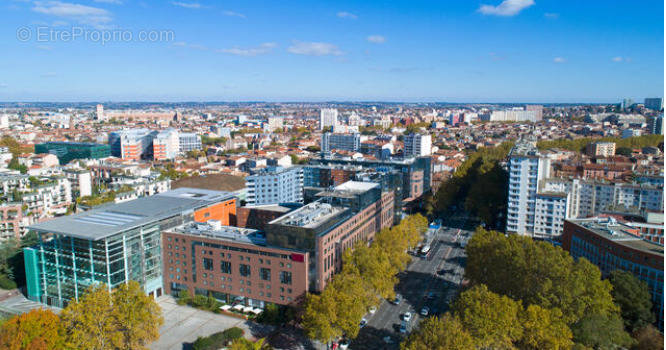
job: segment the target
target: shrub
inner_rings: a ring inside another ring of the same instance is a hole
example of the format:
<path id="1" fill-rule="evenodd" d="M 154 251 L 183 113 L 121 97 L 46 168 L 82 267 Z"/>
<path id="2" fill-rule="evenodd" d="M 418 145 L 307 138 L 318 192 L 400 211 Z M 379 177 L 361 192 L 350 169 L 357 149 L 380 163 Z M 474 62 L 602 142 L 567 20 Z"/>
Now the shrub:
<path id="1" fill-rule="evenodd" d="M 194 343 L 192 349 L 195 350 L 216 350 L 224 347 L 230 342 L 242 337 L 244 332 L 241 328 L 233 327 L 220 332 L 215 333 L 207 337 L 198 337 Z"/>

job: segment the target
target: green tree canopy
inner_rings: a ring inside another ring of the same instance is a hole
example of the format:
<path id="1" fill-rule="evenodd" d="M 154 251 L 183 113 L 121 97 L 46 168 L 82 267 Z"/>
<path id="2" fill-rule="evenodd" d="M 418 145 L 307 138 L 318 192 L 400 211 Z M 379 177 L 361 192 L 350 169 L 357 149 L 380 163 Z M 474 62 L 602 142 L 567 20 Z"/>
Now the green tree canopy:
<path id="1" fill-rule="evenodd" d="M 473 349 L 475 345 L 474 339 L 464 328 L 459 319 L 447 313 L 440 318 L 436 317 L 429 317 L 422 321 L 417 329 L 409 335 L 409 336 L 401 345 L 401 350 L 464 350 Z"/>
<path id="2" fill-rule="evenodd" d="M 585 259 L 574 260 L 567 252 L 546 242 L 537 242 L 528 237 L 513 235 L 507 236 L 497 232 L 478 229 L 466 247 L 468 262 L 466 269 L 466 276 L 472 284 L 486 284 L 489 290 L 529 304 L 538 305 L 546 309 L 559 308 L 562 312 L 564 321 L 570 326 L 585 315 L 591 314 L 614 315 L 620 310 L 613 302 L 610 282 L 601 279 L 600 270 Z"/>
<path id="3" fill-rule="evenodd" d="M 620 270 L 616 270 L 611 272 L 609 279 L 613 287 L 612 294 L 614 301 L 619 305 L 626 329 L 632 332 L 644 327 L 654 322 L 655 318 L 651 310 L 652 306 L 651 297 L 647 284 L 635 277 L 632 273 Z"/>
<path id="4" fill-rule="evenodd" d="M 571 327 L 576 342 L 588 348 L 597 349 L 613 349 L 619 346 L 626 347 L 630 346 L 634 343 L 632 338 L 624 330 L 622 319 L 618 316 L 612 316 L 597 314 L 589 314 L 582 318 Z"/>
<path id="5" fill-rule="evenodd" d="M 477 285 L 462 293 L 453 305 L 454 314 L 459 317 L 464 328 L 474 337 L 477 348 L 508 349 L 514 348 L 513 343 L 521 338 L 523 330 L 519 321 L 520 303 L 509 298 L 490 292 L 485 285 Z"/>

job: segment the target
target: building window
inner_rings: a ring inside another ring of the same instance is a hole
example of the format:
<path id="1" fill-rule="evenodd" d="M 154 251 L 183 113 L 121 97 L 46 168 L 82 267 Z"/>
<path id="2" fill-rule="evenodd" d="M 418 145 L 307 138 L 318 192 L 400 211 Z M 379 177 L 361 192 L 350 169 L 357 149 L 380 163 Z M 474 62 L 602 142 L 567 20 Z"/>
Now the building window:
<path id="1" fill-rule="evenodd" d="M 250 277 L 251 275 L 251 270 L 250 265 L 242 264 L 240 264 L 239 269 L 240 275 L 244 277 Z"/>
<path id="2" fill-rule="evenodd" d="M 209 270 L 209 271 L 213 270 L 213 260 L 208 258 L 203 258 L 203 267 L 205 270 Z"/>
<path id="3" fill-rule="evenodd" d="M 260 278 L 265 281 L 270 281 L 271 279 L 271 270 L 267 268 L 260 268 Z"/>
<path id="4" fill-rule="evenodd" d="M 291 285 L 292 283 L 292 273 L 287 271 L 281 271 L 280 274 L 280 281 L 282 284 L 286 284 Z"/>
<path id="5" fill-rule="evenodd" d="M 224 273 L 231 274 L 232 272 L 231 262 L 225 261 L 221 261 L 221 272 Z"/>

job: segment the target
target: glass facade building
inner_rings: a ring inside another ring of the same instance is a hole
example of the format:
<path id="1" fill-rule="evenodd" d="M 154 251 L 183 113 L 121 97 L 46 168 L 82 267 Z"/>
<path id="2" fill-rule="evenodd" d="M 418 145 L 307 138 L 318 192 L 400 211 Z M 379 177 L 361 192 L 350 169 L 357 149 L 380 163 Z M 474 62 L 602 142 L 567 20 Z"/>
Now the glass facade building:
<path id="1" fill-rule="evenodd" d="M 210 211 L 221 211 L 219 203 L 236 200 L 230 193 L 195 189 L 181 188 L 175 190 L 65 217 L 33 225 L 28 228 L 39 235 L 39 243 L 35 246 L 24 249 L 28 295 L 29 299 L 64 308 L 70 300 L 77 300 L 91 284 L 104 283 L 111 290 L 121 284 L 131 280 L 139 282 L 147 294 L 159 297 L 163 292 L 161 249 L 161 232 L 188 222 L 199 221 L 196 217 L 210 216 L 217 217 Z"/>
<path id="2" fill-rule="evenodd" d="M 61 165 L 64 165 L 75 159 L 97 159 L 109 157 L 111 156 L 111 151 L 109 145 L 90 143 L 66 142 L 48 142 L 35 145 L 35 154 L 42 154 L 49 153 L 57 156 Z"/>

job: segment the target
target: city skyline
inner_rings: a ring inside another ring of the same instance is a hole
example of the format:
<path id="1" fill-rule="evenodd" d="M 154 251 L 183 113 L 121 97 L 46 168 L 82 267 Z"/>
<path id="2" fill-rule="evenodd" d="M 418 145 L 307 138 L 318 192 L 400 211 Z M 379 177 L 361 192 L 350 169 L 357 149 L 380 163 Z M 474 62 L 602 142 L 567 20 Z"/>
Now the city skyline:
<path id="1" fill-rule="evenodd" d="M 272 102 L 295 101 L 313 102 L 328 101 L 566 103 L 616 103 L 627 96 L 641 102 L 644 97 L 663 97 L 663 2 L 650 1 L 629 5 L 616 1 L 580 3 L 574 1 L 486 0 L 475 2 L 393 2 L 389 4 L 363 2 L 262 4 L 234 2 L 190 1 L 155 3 L 113 0 L 88 1 L 7 1 L 0 5 L 10 16 L 0 24 L 1 39 L 8 45 L 0 72 L 0 101 L 265 101 Z M 70 40 L 38 40 L 37 33 L 131 33 L 134 39 L 145 30 L 174 35 L 163 40 L 144 42 L 119 38 L 102 43 L 89 37 Z M 19 36 L 24 27 L 31 33 L 28 39 Z"/>

